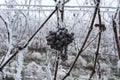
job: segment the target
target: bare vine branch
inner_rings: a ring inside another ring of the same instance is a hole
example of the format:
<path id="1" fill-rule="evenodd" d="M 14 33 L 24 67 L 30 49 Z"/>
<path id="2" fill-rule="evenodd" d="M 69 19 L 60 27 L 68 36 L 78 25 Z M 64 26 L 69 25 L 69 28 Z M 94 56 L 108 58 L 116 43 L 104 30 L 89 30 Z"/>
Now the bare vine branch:
<path id="1" fill-rule="evenodd" d="M 83 51 L 84 48 L 88 39 L 93 28 L 94 23 L 98 9 L 99 5 L 99 1 L 96 5 L 96 7 L 94 11 L 93 17 L 89 30 L 86 37 L 82 46 L 75 59 L 73 63 L 68 72 L 63 78 L 62 80 L 65 80 L 70 74 L 70 73 L 72 70 L 79 57 Z"/>
<path id="2" fill-rule="evenodd" d="M 93 70 L 91 75 L 90 76 L 89 80 L 91 80 L 91 79 L 95 73 L 96 72 L 95 68 L 96 70 L 96 65 L 99 59 L 98 56 L 99 56 L 99 52 L 101 39 L 102 28 L 101 24 L 102 26 L 101 20 L 100 9 L 99 7 L 98 12 L 99 24 L 100 24 L 99 29 L 100 32 L 98 38 L 98 42 L 97 49 L 95 55 L 96 55 L 95 58 Z"/>
<path id="3" fill-rule="evenodd" d="M 7 30 L 8 38 L 8 42 L 10 42 L 10 33 L 8 28 L 8 24 L 7 23 L 1 15 L 0 16 L 0 17 L 4 23 Z"/>
<path id="4" fill-rule="evenodd" d="M 118 37 L 117 28 L 116 29 L 117 25 L 115 20 L 117 16 L 117 15 L 119 12 L 120 7 L 118 5 L 118 7 L 114 16 L 112 19 L 112 25 L 115 38 L 117 49 L 119 58 L 120 60 L 120 48 L 119 41 Z"/>
<path id="5" fill-rule="evenodd" d="M 56 66 L 54 76 L 54 80 L 56 80 L 57 76 L 58 68 L 60 56 L 58 52 L 57 55 Z"/>

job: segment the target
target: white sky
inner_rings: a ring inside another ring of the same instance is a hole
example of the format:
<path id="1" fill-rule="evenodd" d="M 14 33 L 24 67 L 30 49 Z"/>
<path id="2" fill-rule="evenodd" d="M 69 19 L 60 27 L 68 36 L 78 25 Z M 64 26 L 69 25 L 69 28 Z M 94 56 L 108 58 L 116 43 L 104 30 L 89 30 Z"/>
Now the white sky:
<path id="1" fill-rule="evenodd" d="M 42 0 L 42 4 L 47 5 L 54 5 L 56 3 L 52 0 Z M 70 5 L 77 5 L 77 4 L 76 0 L 73 0 L 69 1 L 70 2 L 66 4 Z"/>
<path id="2" fill-rule="evenodd" d="M 71 0 L 65 5 L 70 5 L 74 6 L 72 5 L 76 6 L 80 5 L 81 7 L 84 3 L 85 6 L 85 2 L 89 2 L 88 3 L 87 5 L 91 5 L 93 2 L 93 0 Z M 116 7 L 117 6 L 116 3 L 117 5 L 119 0 L 101 0 L 101 1 L 103 5 L 108 7 L 108 6 L 112 7 Z M 54 0 L 35 0 L 37 1 L 42 1 L 42 4 L 45 5 L 54 5 L 54 3 L 55 5 Z M 4 2 L 4 0 L 0 0 L 0 4 L 3 4 Z M 24 0 L 16 0 L 16 1 L 21 3 L 21 1 L 24 2 Z M 11 0 L 11 3 L 13 1 L 15 0 Z M 32 2 L 36 1 L 34 0 L 32 0 Z M 10 0 L 6 0 L 9 1 L 10 1 Z"/>
<path id="3" fill-rule="evenodd" d="M 55 1 L 54 3 L 54 0 L 41 0 L 43 5 L 54 5 Z M 74 5 L 76 4 L 76 0 L 71 0 L 69 3 L 69 4 Z M 3 4 L 4 2 L 4 0 L 0 0 L 0 4 Z M 21 0 L 20 0 L 18 1 L 23 1 Z M 11 1 L 12 1 L 13 0 L 11 0 Z M 16 1 L 17 1 L 18 0 L 16 0 Z M 33 1 L 34 1 L 35 0 L 33 0 Z"/>

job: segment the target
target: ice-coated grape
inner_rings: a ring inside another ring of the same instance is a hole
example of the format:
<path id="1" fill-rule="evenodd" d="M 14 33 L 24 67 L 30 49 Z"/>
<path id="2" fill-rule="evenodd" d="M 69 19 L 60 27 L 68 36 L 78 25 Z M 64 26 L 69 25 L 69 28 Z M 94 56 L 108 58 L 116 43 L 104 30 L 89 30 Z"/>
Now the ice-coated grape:
<path id="1" fill-rule="evenodd" d="M 50 45 L 51 48 L 54 49 L 59 50 L 60 51 L 61 49 L 62 51 L 65 46 L 67 47 L 70 43 L 72 43 L 74 39 L 74 33 L 69 33 L 68 30 L 69 29 L 67 29 L 63 27 L 64 28 L 58 28 L 58 30 L 53 32 L 54 31 L 49 31 L 49 33 L 47 37 L 46 35 L 47 44 Z"/>

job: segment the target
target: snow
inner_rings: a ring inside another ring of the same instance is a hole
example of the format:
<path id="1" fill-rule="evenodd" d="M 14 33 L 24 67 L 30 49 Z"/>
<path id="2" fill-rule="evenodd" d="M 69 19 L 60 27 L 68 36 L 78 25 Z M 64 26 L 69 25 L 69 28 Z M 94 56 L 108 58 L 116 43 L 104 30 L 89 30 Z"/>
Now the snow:
<path id="1" fill-rule="evenodd" d="M 106 75 L 102 77 L 102 80 L 108 80 L 108 77 Z"/>
<path id="2" fill-rule="evenodd" d="M 42 56 L 41 53 L 38 52 L 34 52 L 31 54 L 31 58 L 40 60 L 41 58 L 42 60 Z"/>
<path id="3" fill-rule="evenodd" d="M 81 75 L 79 79 L 80 80 L 85 80 L 89 79 L 89 76 L 91 75 Z"/>

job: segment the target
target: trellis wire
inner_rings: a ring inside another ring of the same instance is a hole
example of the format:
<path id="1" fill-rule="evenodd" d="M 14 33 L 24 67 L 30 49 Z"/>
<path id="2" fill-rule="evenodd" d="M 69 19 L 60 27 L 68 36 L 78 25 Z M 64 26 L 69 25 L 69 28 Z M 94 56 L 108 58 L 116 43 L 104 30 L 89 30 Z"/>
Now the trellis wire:
<path id="1" fill-rule="evenodd" d="M 17 10 L 15 11 L 19 10 L 24 11 L 29 11 L 27 10 L 32 11 L 50 11 L 54 10 L 54 7 L 56 6 L 50 5 L 12 5 L 4 4 L 0 4 L 0 10 L 12 11 Z M 84 9 L 89 8 L 89 9 L 94 8 L 96 7 L 94 6 L 64 6 L 65 8 L 64 12 L 65 11 L 89 11 L 93 12 L 90 10 L 81 10 L 80 8 Z M 116 7 L 108 7 L 100 6 L 101 12 L 113 12 L 113 14 L 116 10 Z M 27 7 L 35 7 L 33 8 L 37 7 L 37 9 L 21 9 L 20 7 L 24 7 L 22 6 Z M 12 8 L 6 8 L 7 6 L 18 7 L 19 7 L 18 9 Z M 39 8 L 43 8 L 44 9 L 39 9 Z M 51 9 L 46 9 L 49 8 Z M 104 11 L 104 9 L 105 9 L 105 10 Z M 109 10 L 108 11 L 108 9 L 109 9 Z"/>

